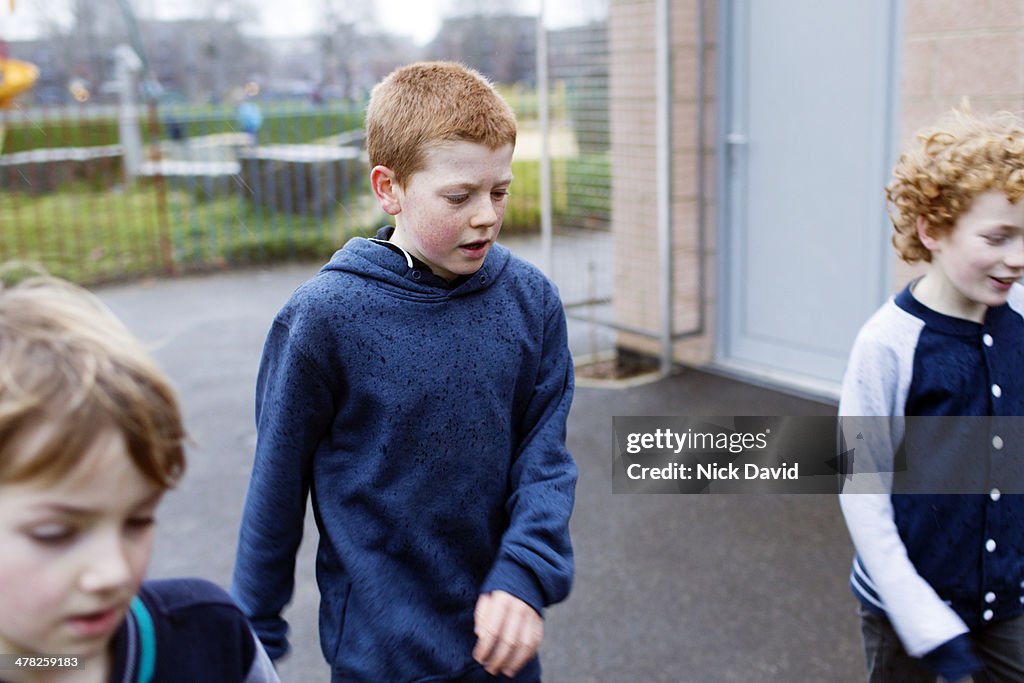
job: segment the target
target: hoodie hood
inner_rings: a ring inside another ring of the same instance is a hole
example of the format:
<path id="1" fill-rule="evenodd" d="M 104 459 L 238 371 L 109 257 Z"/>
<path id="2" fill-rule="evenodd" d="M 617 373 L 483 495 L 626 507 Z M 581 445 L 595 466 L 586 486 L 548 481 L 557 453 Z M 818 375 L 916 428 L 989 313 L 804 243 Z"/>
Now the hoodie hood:
<path id="1" fill-rule="evenodd" d="M 356 237 L 347 242 L 320 271 L 321 275 L 336 271 L 352 273 L 368 279 L 385 289 L 393 290 L 397 295 L 425 299 L 448 299 L 467 295 L 490 287 L 504 271 L 511 257 L 509 250 L 498 243 L 492 245 L 480 269 L 454 288 L 449 288 L 444 280 L 434 274 L 423 264 L 410 263 L 403 255 L 368 238 Z"/>

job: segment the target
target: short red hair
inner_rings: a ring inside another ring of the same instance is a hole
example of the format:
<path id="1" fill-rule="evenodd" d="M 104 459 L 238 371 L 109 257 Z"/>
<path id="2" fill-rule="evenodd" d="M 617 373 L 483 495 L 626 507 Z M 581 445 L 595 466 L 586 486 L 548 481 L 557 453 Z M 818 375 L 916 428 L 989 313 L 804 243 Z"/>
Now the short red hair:
<path id="1" fill-rule="evenodd" d="M 516 141 L 516 120 L 511 108 L 490 82 L 477 71 L 455 62 L 421 62 L 398 68 L 373 88 L 366 116 L 367 145 L 370 167 L 385 166 L 393 171 L 395 182 L 401 185 L 425 164 L 425 153 L 432 145 L 449 141 L 469 141 L 483 144 L 494 150 Z"/>

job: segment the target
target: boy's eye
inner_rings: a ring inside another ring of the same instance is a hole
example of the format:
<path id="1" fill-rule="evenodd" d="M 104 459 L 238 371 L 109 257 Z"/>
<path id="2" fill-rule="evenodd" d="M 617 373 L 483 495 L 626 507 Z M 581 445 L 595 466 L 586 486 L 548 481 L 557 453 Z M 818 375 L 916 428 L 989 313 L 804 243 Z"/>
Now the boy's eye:
<path id="1" fill-rule="evenodd" d="M 491 193 L 492 197 L 496 201 L 502 201 L 506 199 L 509 195 L 509 190 L 496 190 Z"/>
<path id="2" fill-rule="evenodd" d="M 450 204 L 458 205 L 464 202 L 468 199 L 469 195 L 467 194 L 460 194 L 458 195 L 446 195 L 445 198 Z"/>
<path id="3" fill-rule="evenodd" d="M 139 533 L 146 531 L 152 527 L 155 523 L 155 517 L 151 516 L 139 516 L 135 517 L 129 518 L 126 523 L 127 530 L 130 532 Z"/>
<path id="4" fill-rule="evenodd" d="M 75 529 L 69 525 L 61 524 L 45 524 L 33 528 L 28 531 L 28 536 L 36 542 L 45 545 L 58 545 L 69 542 L 75 537 Z"/>
<path id="5" fill-rule="evenodd" d="M 1005 243 L 1008 237 L 1004 234 L 991 234 L 989 235 L 985 235 L 984 238 L 990 245 L 999 245 Z"/>

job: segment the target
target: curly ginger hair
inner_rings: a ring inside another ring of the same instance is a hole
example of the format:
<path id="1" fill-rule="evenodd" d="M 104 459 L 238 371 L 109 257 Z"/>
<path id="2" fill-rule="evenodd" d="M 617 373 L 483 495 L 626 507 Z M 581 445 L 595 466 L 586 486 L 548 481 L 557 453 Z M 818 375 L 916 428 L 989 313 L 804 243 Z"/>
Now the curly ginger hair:
<path id="1" fill-rule="evenodd" d="M 893 180 L 885 189 L 890 206 L 890 215 L 895 231 L 892 241 L 902 259 L 908 262 L 931 261 L 931 254 L 918 237 L 918 218 L 923 220 L 930 235 L 939 236 L 950 234 L 962 214 L 969 210 L 975 197 L 987 191 L 1002 191 L 1010 202 L 1015 203 L 1024 195 L 1024 120 L 1019 116 L 1006 111 L 988 115 L 975 115 L 966 103 L 916 135 L 919 146 L 902 153 L 893 171 Z"/>

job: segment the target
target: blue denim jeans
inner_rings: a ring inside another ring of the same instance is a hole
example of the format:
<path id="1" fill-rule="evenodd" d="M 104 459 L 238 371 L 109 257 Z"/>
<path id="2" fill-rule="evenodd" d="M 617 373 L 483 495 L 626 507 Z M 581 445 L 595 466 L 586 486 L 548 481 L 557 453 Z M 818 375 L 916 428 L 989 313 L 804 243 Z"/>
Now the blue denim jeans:
<path id="1" fill-rule="evenodd" d="M 925 667 L 920 660 L 907 654 L 887 618 L 860 607 L 862 633 L 867 661 L 868 683 L 935 683 L 939 679 Z M 1024 681 L 1024 616 L 993 623 L 971 632 L 970 637 L 978 655 L 984 662 L 986 667 L 984 671 L 974 675 L 974 683 L 1019 683 Z"/>

